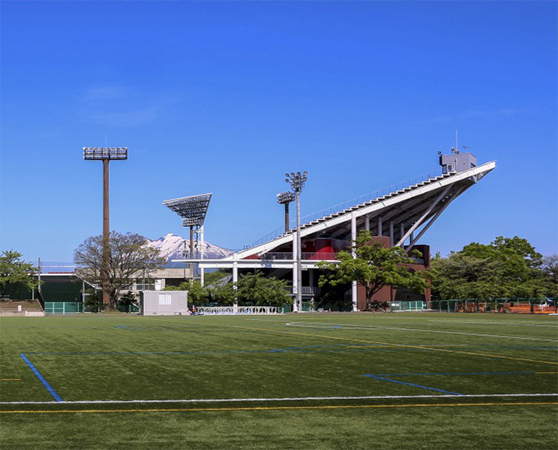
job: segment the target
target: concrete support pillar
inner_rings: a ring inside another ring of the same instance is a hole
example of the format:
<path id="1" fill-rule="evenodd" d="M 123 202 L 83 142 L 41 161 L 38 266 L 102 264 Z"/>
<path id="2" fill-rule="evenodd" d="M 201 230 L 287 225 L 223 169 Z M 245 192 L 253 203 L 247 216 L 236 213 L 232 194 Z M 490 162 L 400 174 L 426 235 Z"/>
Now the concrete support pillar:
<path id="1" fill-rule="evenodd" d="M 366 216 L 365 217 L 365 229 L 366 231 L 370 231 L 370 219 L 368 215 Z"/>
<path id="2" fill-rule="evenodd" d="M 354 243 L 357 237 L 356 216 L 353 212 L 351 218 L 351 236 L 353 243 L 352 254 L 354 259 L 356 256 L 356 252 L 354 247 Z M 357 286 L 357 282 L 353 280 L 352 285 L 352 310 L 357 312 L 358 293 Z"/>
<path id="3" fill-rule="evenodd" d="M 393 247 L 394 245 L 394 226 L 393 222 L 390 222 L 389 232 L 390 242 L 390 247 Z"/>
<path id="4" fill-rule="evenodd" d="M 383 228 L 382 217 L 378 217 L 378 219 L 377 223 L 378 229 L 377 236 L 382 236 Z"/>
<path id="5" fill-rule="evenodd" d="M 203 224 L 200 228 L 200 258 L 204 260 L 204 227 Z M 200 283 L 203 288 L 204 286 L 204 281 L 205 269 L 201 264 L 200 267 Z"/>
<path id="6" fill-rule="evenodd" d="M 296 256 L 298 253 L 298 239 L 293 235 L 293 270 L 292 274 L 293 284 L 292 282 L 293 290 L 292 292 L 293 296 L 293 312 L 299 312 L 299 306 L 297 301 L 298 293 L 298 289 L 299 285 L 298 278 L 299 271 L 298 270 L 298 266 L 296 262 Z"/>
<path id="7" fill-rule="evenodd" d="M 235 297 L 234 302 L 234 309 L 236 310 L 238 306 L 238 302 L 236 296 L 237 287 L 236 284 L 238 281 L 238 255 L 234 253 L 233 258 L 232 283 L 233 282 L 234 284 Z"/>

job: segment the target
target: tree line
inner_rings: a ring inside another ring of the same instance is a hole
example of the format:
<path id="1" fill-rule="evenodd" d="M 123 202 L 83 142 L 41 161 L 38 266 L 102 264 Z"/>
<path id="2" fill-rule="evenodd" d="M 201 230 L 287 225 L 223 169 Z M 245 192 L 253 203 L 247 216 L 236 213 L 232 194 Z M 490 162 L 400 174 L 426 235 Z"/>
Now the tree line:
<path id="1" fill-rule="evenodd" d="M 350 309 L 350 297 L 346 295 L 354 280 L 363 286 L 366 294 L 366 309 L 376 309 L 381 305 L 373 298 L 384 286 L 403 287 L 419 293 L 429 286 L 434 299 L 509 298 L 529 298 L 558 297 L 558 255 L 543 257 L 526 239 L 498 237 L 489 244 L 472 243 L 446 257 L 437 254 L 431 261 L 431 266 L 425 271 L 409 271 L 409 266 L 420 253 L 416 252 L 409 254 L 399 247 L 387 248 L 372 240 L 370 233 L 363 231 L 347 250 L 338 254 L 338 263 L 321 262 L 319 284 L 321 292 L 316 301 L 317 305 L 335 305 L 336 309 Z M 292 303 L 289 282 L 265 276 L 259 271 L 243 274 L 235 285 L 226 279 L 227 273 L 215 272 L 207 275 L 205 288 L 198 280 L 186 281 L 179 286 L 168 288 L 188 290 L 190 302 L 195 305 L 211 303 L 225 305 L 259 305 L 280 306 Z M 109 309 L 114 309 L 119 301 L 130 302 L 134 300 L 128 291 L 135 278 L 150 278 L 155 270 L 162 268 L 166 263 L 155 248 L 147 245 L 147 239 L 137 234 L 112 232 L 110 238 L 110 266 L 109 281 L 111 292 Z M 12 249 L 0 254 L 0 295 L 4 298 L 12 296 L 20 288 L 32 289 L 37 287 L 37 267 L 24 261 L 21 254 Z M 78 275 L 94 286 L 101 286 L 102 250 L 102 235 L 86 239 L 75 251 L 74 258 Z"/>
<path id="2" fill-rule="evenodd" d="M 558 297 L 558 255 L 553 255 L 545 258 L 525 239 L 517 237 L 510 238 L 498 237 L 489 244 L 472 243 L 465 246 L 461 251 L 453 252 L 448 257 L 442 257 L 438 254 L 431 260 L 432 294 L 434 298 L 443 299 L 502 298 L 529 298 Z"/>

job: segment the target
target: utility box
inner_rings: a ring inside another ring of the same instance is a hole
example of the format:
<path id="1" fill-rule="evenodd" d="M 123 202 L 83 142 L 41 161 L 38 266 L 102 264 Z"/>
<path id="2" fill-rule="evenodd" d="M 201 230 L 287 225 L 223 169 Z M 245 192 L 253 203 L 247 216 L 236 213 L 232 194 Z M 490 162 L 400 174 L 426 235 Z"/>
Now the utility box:
<path id="1" fill-rule="evenodd" d="M 141 315 L 185 315 L 189 314 L 188 305 L 188 291 L 141 291 L 140 297 L 141 309 Z"/>
<path id="2" fill-rule="evenodd" d="M 447 155 L 439 154 L 439 161 L 442 168 L 442 173 L 446 174 L 454 172 L 462 172 L 468 170 L 472 168 L 477 167 L 477 158 L 473 154 L 469 153 L 464 153 L 460 152 L 454 148 L 452 148 L 452 153 Z"/>

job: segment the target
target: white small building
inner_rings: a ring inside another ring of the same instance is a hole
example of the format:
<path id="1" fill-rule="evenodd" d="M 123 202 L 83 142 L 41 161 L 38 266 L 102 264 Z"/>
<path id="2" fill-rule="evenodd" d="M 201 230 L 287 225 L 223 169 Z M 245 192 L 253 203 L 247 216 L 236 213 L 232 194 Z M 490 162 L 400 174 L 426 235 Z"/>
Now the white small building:
<path id="1" fill-rule="evenodd" d="M 188 291 L 142 291 L 140 297 L 140 315 L 185 315 L 189 314 L 188 305 Z"/>

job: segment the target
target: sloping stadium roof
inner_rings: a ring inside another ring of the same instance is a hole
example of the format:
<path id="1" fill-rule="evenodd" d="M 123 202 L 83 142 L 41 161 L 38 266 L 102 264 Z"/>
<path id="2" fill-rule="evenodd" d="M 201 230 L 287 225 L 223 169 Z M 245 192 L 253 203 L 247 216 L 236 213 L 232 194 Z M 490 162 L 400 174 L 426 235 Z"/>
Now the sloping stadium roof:
<path id="1" fill-rule="evenodd" d="M 365 229 L 367 223 L 372 234 L 389 236 L 391 230 L 394 238 L 393 244 L 400 246 L 412 235 L 411 245 L 417 242 L 434 222 L 452 202 L 496 167 L 495 161 L 461 172 L 454 172 L 438 176 L 356 205 L 301 225 L 301 238 L 311 238 L 350 239 L 353 225 L 358 229 Z M 242 259 L 255 255 L 261 255 L 274 250 L 285 244 L 293 241 L 296 229 L 292 229 L 276 238 L 237 253 L 234 259 Z M 377 233 L 381 225 L 383 232 Z M 232 256 L 224 260 L 233 260 Z"/>

